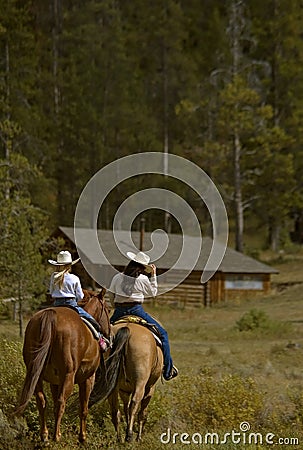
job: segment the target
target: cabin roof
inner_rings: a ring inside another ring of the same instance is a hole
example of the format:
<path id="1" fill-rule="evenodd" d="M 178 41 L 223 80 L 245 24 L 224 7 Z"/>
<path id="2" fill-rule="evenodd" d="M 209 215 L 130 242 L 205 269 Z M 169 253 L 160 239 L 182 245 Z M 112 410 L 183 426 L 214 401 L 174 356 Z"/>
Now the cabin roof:
<path id="1" fill-rule="evenodd" d="M 84 228 L 82 229 L 77 229 L 77 236 L 81 236 L 80 243 L 77 240 L 77 246 L 81 252 L 88 258 L 93 265 L 109 265 L 109 260 L 111 265 L 116 266 L 125 266 L 129 261 L 125 255 L 127 251 L 131 251 L 136 252 L 139 247 L 140 239 L 140 232 L 135 231 L 131 233 L 133 244 L 129 244 L 129 231 L 115 231 L 115 239 L 112 230 L 106 230 L 102 229 L 97 231 L 98 239 L 101 244 L 104 255 L 102 255 L 96 245 L 96 241 L 95 236 L 96 230 Z M 192 236 L 186 236 L 186 241 L 181 234 L 169 234 L 169 244 L 165 235 L 157 234 L 157 247 L 163 247 L 163 254 L 153 261 L 159 269 L 169 269 L 175 264 L 179 257 L 184 241 L 186 242 L 186 254 L 177 267 L 181 270 L 187 270 L 192 268 L 191 260 L 185 256 L 194 253 L 200 244 L 200 238 Z M 278 271 L 270 266 L 244 254 L 227 247 L 222 261 L 218 269 L 219 272 L 230 273 L 261 273 L 265 274 L 278 273 Z M 193 270 L 203 271 L 211 250 L 214 241 L 208 237 L 202 237 L 202 247 L 196 264 Z M 61 234 L 76 246 L 73 227 L 59 227 L 57 234 Z M 151 238 L 156 236 L 149 232 L 144 232 L 143 249 L 146 251 L 150 250 L 152 246 Z"/>

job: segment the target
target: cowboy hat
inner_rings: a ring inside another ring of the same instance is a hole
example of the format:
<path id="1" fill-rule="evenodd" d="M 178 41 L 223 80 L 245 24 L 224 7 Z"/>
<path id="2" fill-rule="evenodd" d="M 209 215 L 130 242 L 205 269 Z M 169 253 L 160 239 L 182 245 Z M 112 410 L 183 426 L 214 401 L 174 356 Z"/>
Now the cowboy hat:
<path id="1" fill-rule="evenodd" d="M 70 252 L 68 251 L 60 251 L 57 255 L 57 259 L 56 261 L 49 259 L 48 261 L 50 264 L 58 266 L 70 264 L 72 265 L 77 263 L 80 259 L 81 258 L 75 259 L 77 260 L 72 261 L 72 257 Z"/>
<path id="2" fill-rule="evenodd" d="M 144 266 L 146 271 L 146 272 L 150 273 L 153 269 L 152 268 L 149 264 L 150 260 L 150 257 L 141 251 L 136 254 L 132 252 L 127 252 L 127 257 L 133 261 L 134 261 Z"/>

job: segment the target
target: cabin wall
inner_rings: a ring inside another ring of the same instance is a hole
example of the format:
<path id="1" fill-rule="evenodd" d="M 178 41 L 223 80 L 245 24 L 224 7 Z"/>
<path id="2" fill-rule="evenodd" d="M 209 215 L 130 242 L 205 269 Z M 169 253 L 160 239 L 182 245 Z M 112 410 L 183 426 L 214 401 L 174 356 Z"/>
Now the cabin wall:
<path id="1" fill-rule="evenodd" d="M 212 284 L 212 303 L 215 303 L 244 298 L 251 298 L 266 294 L 270 291 L 271 287 L 270 278 L 270 274 L 263 274 L 259 273 L 251 274 L 217 273 L 210 281 Z"/>
<path id="2" fill-rule="evenodd" d="M 157 297 L 157 301 L 163 304 L 175 305 L 180 307 L 189 306 L 209 306 L 231 300 L 245 298 L 251 298 L 268 293 L 271 287 L 270 280 L 270 274 L 225 274 L 221 272 L 217 272 L 207 283 L 203 284 L 200 282 L 202 271 L 194 271 L 182 283 L 171 290 Z M 245 287 L 241 289 L 241 284 Z M 235 287 L 233 290 L 233 284 Z"/>
<path id="3" fill-rule="evenodd" d="M 194 285 L 182 283 L 175 288 L 157 296 L 155 300 L 157 303 L 164 304 L 172 306 L 180 307 L 197 306 L 205 306 L 205 286 L 200 284 L 201 285 Z M 161 285 L 160 288 L 161 291 Z"/>
<path id="4" fill-rule="evenodd" d="M 225 275 L 220 272 L 218 272 L 214 274 L 214 276 L 208 281 L 210 288 L 210 304 L 214 304 L 219 303 L 225 300 L 224 293 L 224 276 Z"/>

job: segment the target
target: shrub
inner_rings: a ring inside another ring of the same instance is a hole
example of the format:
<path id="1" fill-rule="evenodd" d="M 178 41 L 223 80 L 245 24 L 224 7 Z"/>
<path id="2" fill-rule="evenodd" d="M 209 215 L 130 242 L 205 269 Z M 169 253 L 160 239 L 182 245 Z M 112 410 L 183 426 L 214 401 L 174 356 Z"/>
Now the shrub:
<path id="1" fill-rule="evenodd" d="M 256 329 L 265 329 L 270 327 L 271 323 L 270 319 L 268 317 L 265 312 L 255 309 L 253 309 L 243 315 L 241 319 L 239 319 L 236 323 L 236 328 L 240 331 L 252 331 Z"/>
<path id="2" fill-rule="evenodd" d="M 6 303 L 2 301 L 0 301 L 0 315 L 1 319 L 6 319 L 10 318 L 10 314 L 9 303 Z"/>
<path id="3" fill-rule="evenodd" d="M 207 373 L 206 375 L 199 375 L 194 379 L 183 380 L 183 394 L 178 403 L 179 415 L 186 419 L 188 426 L 198 429 L 202 427 L 206 429 L 233 429 L 243 421 L 247 421 L 252 425 L 258 426 L 262 416 L 264 406 L 263 402 L 264 394 L 258 390 L 253 378 L 244 378 L 238 375 L 226 375 L 219 379 L 216 378 Z"/>
<path id="4" fill-rule="evenodd" d="M 291 323 L 282 321 L 274 320 L 270 319 L 266 313 L 261 310 L 253 309 L 243 315 L 236 323 L 235 329 L 241 332 L 256 332 L 260 331 L 263 335 L 265 334 L 277 337 L 286 337 L 290 335 L 293 331 L 293 327 Z"/>
<path id="5" fill-rule="evenodd" d="M 27 431 L 26 422 L 21 418 L 12 417 L 10 413 L 12 412 L 17 402 L 18 395 L 20 391 L 24 378 L 25 370 L 22 359 L 22 351 L 20 342 L 12 341 L 8 341 L 5 339 L 0 339 L 0 425 L 1 447 L 3 450 L 15 448 L 26 448 L 26 445 L 21 441 Z M 17 442 L 13 447 L 12 442 L 17 440 Z"/>
<path id="6" fill-rule="evenodd" d="M 25 370 L 22 358 L 22 348 L 20 342 L 12 341 L 7 341 L 5 338 L 0 341 L 0 390 L 1 394 L 0 399 L 0 407 L 4 412 L 12 409 L 16 404 L 17 397 L 22 385 L 24 378 Z"/>

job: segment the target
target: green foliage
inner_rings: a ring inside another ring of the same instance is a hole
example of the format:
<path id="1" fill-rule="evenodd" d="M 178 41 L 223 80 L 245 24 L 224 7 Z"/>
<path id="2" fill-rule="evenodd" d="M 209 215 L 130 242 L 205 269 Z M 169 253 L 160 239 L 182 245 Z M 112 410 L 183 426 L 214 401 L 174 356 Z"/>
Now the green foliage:
<path id="1" fill-rule="evenodd" d="M 44 271 L 41 259 L 40 250 L 48 235 L 46 224 L 46 214 L 31 203 L 29 187 L 35 177 L 39 177 L 39 171 L 35 166 L 31 166 L 26 158 L 22 155 L 8 153 L 6 159 L 0 162 L 0 270 L 1 280 L 0 284 L 2 298 L 9 297 L 14 297 L 18 305 L 20 333 L 21 337 L 23 333 L 23 312 L 28 304 L 32 306 L 39 303 L 45 292 L 44 281 Z"/>
<path id="2" fill-rule="evenodd" d="M 9 319 L 10 315 L 10 306 L 8 302 L 6 302 L 0 301 L 0 318 L 3 319 L 1 318 Z"/>
<path id="3" fill-rule="evenodd" d="M 218 379 L 207 373 L 196 376 L 194 379 L 187 377 L 182 380 L 183 387 L 181 397 L 178 404 L 179 411 L 182 411 L 181 417 L 191 429 L 202 429 L 206 430 L 217 429 L 224 430 L 233 429 L 245 419 L 252 425 L 257 428 L 260 422 L 264 406 L 263 395 L 252 378 L 245 379 L 237 375 L 225 375 Z"/>
<path id="4" fill-rule="evenodd" d="M 25 368 L 22 359 L 22 345 L 20 341 L 10 341 L 4 338 L 0 337 L 0 425 L 1 447 L 2 450 L 29 448 L 29 444 L 26 436 L 28 432 L 28 425 L 34 430 L 33 423 L 28 419 L 34 416 L 37 424 L 37 418 L 35 405 L 31 402 L 26 412 L 27 422 L 22 418 L 14 417 L 12 413 L 18 401 L 25 375 Z"/>
<path id="5" fill-rule="evenodd" d="M 288 337 L 292 330 L 292 324 L 289 322 L 284 322 L 276 320 L 271 319 L 268 314 L 261 310 L 256 309 L 252 309 L 247 312 L 237 321 L 235 326 L 236 330 L 244 333 L 247 332 L 249 336 L 252 332 L 256 336 L 261 335 L 267 335 L 279 337 Z"/>
<path id="6" fill-rule="evenodd" d="M 0 390 L 1 394 L 0 401 L 0 409 L 5 412 L 11 412 L 16 403 L 22 384 L 25 373 L 24 366 L 21 356 L 22 352 L 21 342 L 9 341 L 0 337 Z"/>
<path id="7" fill-rule="evenodd" d="M 270 229 L 279 228 L 290 231 L 293 219 L 289 214 L 301 214 L 303 199 L 301 183 L 302 163 L 303 84 L 302 71 L 303 49 L 300 28 L 302 16 L 300 2 L 270 2 L 264 6 L 259 0 L 244 2 L 157 1 L 150 5 L 137 2 L 88 0 L 85 4 L 78 2 L 71 8 L 68 2 L 62 1 L 59 8 L 47 8 L 41 0 L 33 8 L 31 0 L 21 2 L 0 0 L 0 41 L 3 55 L 0 66 L 0 156 L 26 158 L 32 168 L 37 166 L 43 175 L 27 187 L 34 205 L 47 209 L 53 225 L 71 225 L 77 201 L 84 185 L 96 171 L 117 158 L 140 151 L 162 151 L 164 147 L 199 164 L 221 188 L 230 213 L 231 223 L 236 218 L 231 202 L 236 187 L 233 174 L 232 137 L 237 131 L 241 146 L 240 166 L 245 221 L 266 224 Z M 109 228 L 118 205 L 132 188 L 132 180 L 127 180 L 122 189 L 118 188 L 100 215 L 101 226 Z M 153 183 L 154 179 L 148 177 L 136 186 L 143 188 Z M 159 214 L 149 221 L 151 229 L 158 226 Z M 10 175 L 10 189 L 18 178 Z M 185 186 L 181 194 L 188 200 Z M 193 198 L 194 209 L 201 209 Z"/>
<path id="8" fill-rule="evenodd" d="M 253 331 L 257 329 L 265 329 L 269 327 L 270 326 L 270 322 L 269 318 L 265 312 L 261 310 L 253 309 L 251 309 L 251 310 L 243 315 L 241 319 L 239 319 L 236 323 L 236 328 L 240 331 Z"/>

